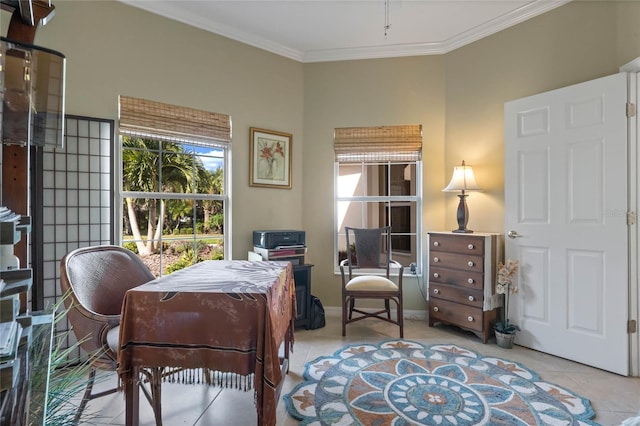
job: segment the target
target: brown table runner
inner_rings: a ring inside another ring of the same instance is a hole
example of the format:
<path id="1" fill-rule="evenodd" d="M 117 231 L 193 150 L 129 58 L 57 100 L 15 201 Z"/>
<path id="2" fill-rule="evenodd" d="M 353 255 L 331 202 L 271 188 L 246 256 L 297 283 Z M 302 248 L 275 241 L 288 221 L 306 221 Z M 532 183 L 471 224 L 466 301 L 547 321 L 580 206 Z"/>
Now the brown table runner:
<path id="1" fill-rule="evenodd" d="M 243 388 L 252 381 L 255 389 L 259 425 L 276 425 L 277 390 L 282 378 L 278 350 L 288 331 L 292 333 L 295 316 L 295 290 L 291 264 L 287 262 L 206 261 L 162 277 L 128 291 L 123 304 L 120 330 L 119 375 L 125 386 L 125 392 L 138 395 L 133 385 L 141 368 L 158 367 L 180 367 L 188 369 L 201 369 L 195 376 L 205 375 L 213 384 Z M 127 424 L 138 424 L 138 399 L 127 398 Z"/>

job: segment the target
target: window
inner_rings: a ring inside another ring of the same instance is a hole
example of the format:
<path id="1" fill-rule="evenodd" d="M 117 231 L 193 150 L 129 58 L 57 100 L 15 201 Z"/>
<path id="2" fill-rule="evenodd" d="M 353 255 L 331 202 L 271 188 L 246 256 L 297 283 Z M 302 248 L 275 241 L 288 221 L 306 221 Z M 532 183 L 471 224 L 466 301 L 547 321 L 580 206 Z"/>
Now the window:
<path id="1" fill-rule="evenodd" d="M 228 116 L 128 97 L 120 96 L 120 141 L 121 185 L 120 232 L 122 245 L 138 253 L 157 277 L 204 260 L 228 258 L 230 252 L 229 239 L 225 230 L 225 218 L 230 217 L 229 193 L 230 123 Z"/>
<path id="2" fill-rule="evenodd" d="M 421 188 L 422 176 L 421 147 L 422 142 L 421 126 L 391 126 L 367 128 L 335 128 L 335 201 L 336 245 L 335 256 L 336 266 L 346 255 L 345 226 L 358 227 L 371 227 L 392 226 L 392 258 L 407 267 L 412 263 L 420 265 L 421 253 L 420 240 L 421 230 L 422 192 Z"/>

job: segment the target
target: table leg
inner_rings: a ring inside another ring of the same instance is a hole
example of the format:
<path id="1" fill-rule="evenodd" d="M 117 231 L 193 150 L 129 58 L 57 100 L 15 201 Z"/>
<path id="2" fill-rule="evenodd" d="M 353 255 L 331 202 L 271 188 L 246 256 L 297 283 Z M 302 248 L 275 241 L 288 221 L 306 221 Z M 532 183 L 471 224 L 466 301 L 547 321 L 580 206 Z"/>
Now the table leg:
<path id="1" fill-rule="evenodd" d="M 288 374 L 289 369 L 288 367 L 290 355 L 290 347 L 292 339 L 293 329 L 291 325 L 285 333 L 284 340 L 281 346 L 283 351 L 283 355 L 279 359 L 282 372 L 283 376 Z"/>
<path id="2" fill-rule="evenodd" d="M 126 426 L 139 426 L 139 376 L 140 372 L 138 367 L 132 367 L 132 375 L 125 380 L 126 419 Z"/>
<path id="3" fill-rule="evenodd" d="M 290 347 L 293 330 L 292 326 L 290 325 L 285 335 L 284 346 L 285 344 L 284 351 L 284 358 L 289 361 L 290 353 Z M 288 368 L 286 372 L 288 373 Z"/>
<path id="4" fill-rule="evenodd" d="M 282 378 L 276 389 L 276 404 L 278 400 L 279 400 L 282 388 L 285 381 L 285 375 L 287 375 L 289 370 L 289 362 L 290 350 L 291 336 L 293 328 L 290 326 L 285 334 L 284 345 L 284 356 L 281 360 L 281 372 Z M 259 425 L 261 420 L 260 418 L 259 418 Z M 257 411 L 260 413 L 261 410 Z"/>

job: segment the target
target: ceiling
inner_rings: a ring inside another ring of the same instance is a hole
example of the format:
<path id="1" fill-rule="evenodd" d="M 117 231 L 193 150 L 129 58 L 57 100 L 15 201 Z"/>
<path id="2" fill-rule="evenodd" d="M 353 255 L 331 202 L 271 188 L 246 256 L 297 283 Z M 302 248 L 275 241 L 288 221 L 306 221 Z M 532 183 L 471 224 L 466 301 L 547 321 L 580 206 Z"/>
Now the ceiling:
<path id="1" fill-rule="evenodd" d="M 119 0 L 124 3 L 302 62 L 315 62 L 375 58 L 443 54 L 560 6 L 571 0 L 324 0 L 195 0 L 150 1 L 146 0 Z"/>

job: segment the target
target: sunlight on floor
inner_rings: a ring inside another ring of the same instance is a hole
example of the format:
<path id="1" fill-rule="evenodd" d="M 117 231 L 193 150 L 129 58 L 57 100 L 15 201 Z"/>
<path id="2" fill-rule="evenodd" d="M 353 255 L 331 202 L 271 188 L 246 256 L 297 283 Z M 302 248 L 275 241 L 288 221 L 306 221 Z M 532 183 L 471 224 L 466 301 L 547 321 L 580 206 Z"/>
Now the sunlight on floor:
<path id="1" fill-rule="evenodd" d="M 626 419 L 637 416 L 640 410 L 640 378 L 628 378 L 527 349 L 517 346 L 510 350 L 497 347 L 494 340 L 485 345 L 474 335 L 452 327 L 440 326 L 429 328 L 425 321 L 409 320 L 405 322 L 405 339 L 427 344 L 452 343 L 486 355 L 492 355 L 521 363 L 538 373 L 541 379 L 566 388 L 590 400 L 596 415 L 594 420 L 603 425 L 620 425 Z M 173 383 L 164 383 L 162 391 L 163 424 L 168 426 L 187 425 L 199 426 L 222 425 L 247 426 L 256 425 L 257 421 L 252 391 L 247 392 L 196 385 L 184 385 Z M 290 361 L 290 369 L 282 389 L 282 395 L 291 391 L 297 383 L 301 382 L 305 364 L 323 355 L 330 355 L 344 345 L 363 342 L 376 342 L 398 337 L 398 327 L 380 321 L 367 320 L 347 326 L 347 337 L 342 338 L 339 311 L 327 309 L 326 318 L 327 326 L 317 330 L 297 330 L 295 334 L 295 345 Z M 118 393 L 90 401 L 86 411 L 95 416 L 83 425 L 124 425 L 124 399 L 122 393 Z M 288 415 L 281 397 L 277 414 L 277 426 L 296 426 L 299 422 Z M 149 405 L 143 399 L 140 404 L 140 425 L 156 425 Z M 116 385 L 116 375 L 112 375 L 97 386 L 104 387 Z"/>

